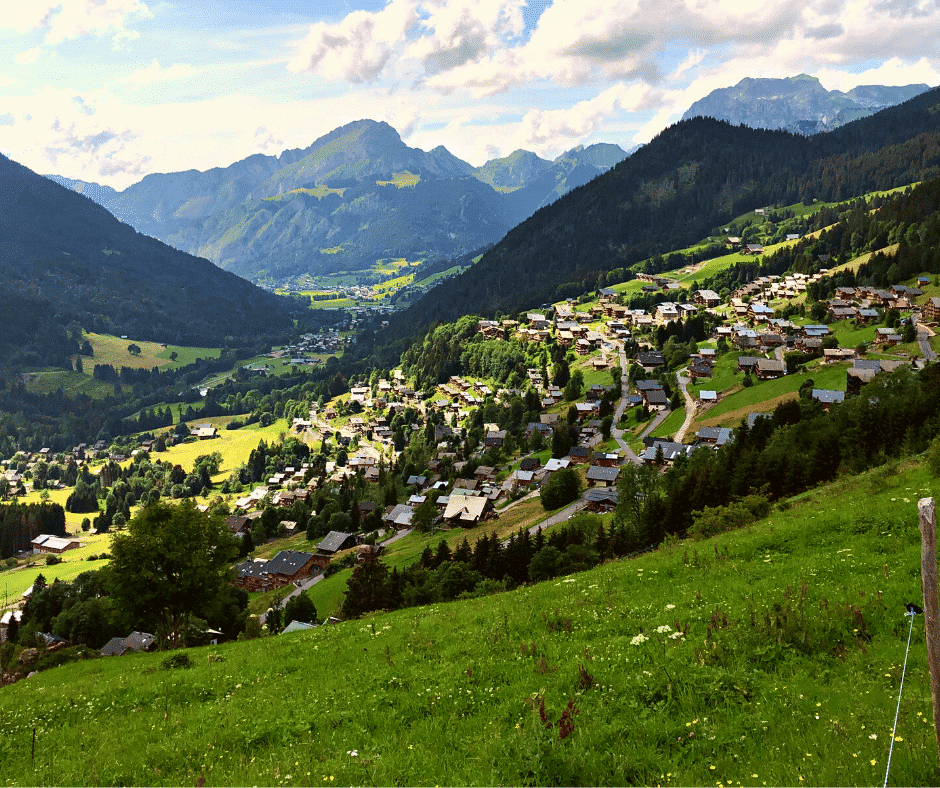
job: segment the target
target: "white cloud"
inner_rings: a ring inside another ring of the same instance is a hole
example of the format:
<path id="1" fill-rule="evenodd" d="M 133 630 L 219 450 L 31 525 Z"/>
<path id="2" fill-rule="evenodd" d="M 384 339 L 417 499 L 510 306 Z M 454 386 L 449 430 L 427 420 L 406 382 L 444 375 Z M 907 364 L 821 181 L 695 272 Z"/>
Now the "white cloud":
<path id="1" fill-rule="evenodd" d="M 146 85 L 191 77 L 197 72 L 191 65 L 184 63 L 179 63 L 163 68 L 155 58 L 148 67 L 132 73 L 125 77 L 120 81 L 141 85 Z"/>
<path id="2" fill-rule="evenodd" d="M 101 36 L 109 35 L 116 41 L 138 37 L 138 33 L 128 26 L 132 21 L 153 16 L 143 0 L 27 0 L 23 2 L 8 0 L 3 4 L 3 12 L 0 16 L 0 28 L 13 29 L 22 32 L 40 30 L 44 32 L 44 42 L 48 45 L 55 45 L 64 41 L 88 35 Z"/>
<path id="3" fill-rule="evenodd" d="M 940 67 L 931 64 L 925 56 L 913 63 L 906 63 L 897 58 L 892 58 L 877 67 L 854 73 L 826 68 L 819 69 L 814 74 L 826 88 L 847 91 L 859 85 L 878 85 L 901 86 L 911 84 L 925 83 L 932 86 L 940 83 Z"/>
<path id="4" fill-rule="evenodd" d="M 372 82 L 379 76 L 392 56 L 396 46 L 405 40 L 406 33 L 414 27 L 418 20 L 415 4 L 409 0 L 392 0 L 383 10 L 375 13 L 360 11 L 352 12 L 337 24 L 318 23 L 312 26 L 308 34 L 299 42 L 295 56 L 289 63 L 289 69 L 296 72 L 307 71 L 316 72 L 330 79 L 341 79 L 354 83 Z"/>
<path id="5" fill-rule="evenodd" d="M 448 2 L 430 0 L 421 4 L 422 17 L 420 27 L 425 31 L 408 50 L 407 54 L 420 60 L 427 74 L 436 74 L 477 60 L 520 38 L 524 29 L 523 10 L 526 4 L 524 0 L 459 0 Z"/>
<path id="6" fill-rule="evenodd" d="M 545 111 L 539 110 L 529 110 L 522 119 L 520 133 L 526 147 L 534 147 L 539 150 L 569 147 L 584 140 L 595 131 L 607 120 L 622 111 L 633 112 L 649 110 L 660 100 L 663 92 L 640 83 L 627 86 L 619 82 L 591 99 L 579 102 L 567 109 Z"/>

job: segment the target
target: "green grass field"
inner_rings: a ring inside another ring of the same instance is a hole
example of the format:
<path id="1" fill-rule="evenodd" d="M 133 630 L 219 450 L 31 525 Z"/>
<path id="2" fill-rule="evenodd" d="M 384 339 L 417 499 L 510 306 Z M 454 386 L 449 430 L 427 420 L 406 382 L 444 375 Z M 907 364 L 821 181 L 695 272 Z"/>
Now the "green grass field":
<path id="1" fill-rule="evenodd" d="M 136 341 L 132 338 L 123 339 L 119 337 L 85 332 L 84 336 L 90 343 L 94 351 L 94 358 L 83 358 L 83 362 L 87 368 L 87 374 L 91 374 L 94 364 L 109 364 L 119 370 L 121 366 L 150 369 L 157 366 L 165 366 L 169 369 L 187 365 L 199 358 L 219 358 L 220 348 L 194 348 L 163 344 L 154 342 Z M 141 349 L 141 353 L 137 355 L 130 353 L 127 349 L 130 344 L 137 344 Z M 174 352 L 178 355 L 175 361 L 170 358 Z"/>
<path id="2" fill-rule="evenodd" d="M 105 564 L 101 561 L 87 561 L 89 556 L 109 552 L 112 534 L 93 535 L 81 532 L 78 538 L 83 542 L 83 547 L 61 553 L 62 563 L 46 566 L 44 555 L 35 556 L 30 559 L 32 565 L 0 573 L 0 607 L 4 607 L 19 599 L 22 594 L 33 585 L 37 576 L 41 573 L 49 584 L 58 579 L 67 582 L 72 580 L 83 572 L 97 569 Z"/>
<path id="3" fill-rule="evenodd" d="M 891 785 L 940 785 L 922 619 L 914 623 L 897 728 L 893 727 L 909 628 L 903 604 L 920 598 L 917 498 L 940 493 L 940 486 L 923 468 L 894 465 L 799 497 L 752 526 L 699 543 L 680 542 L 634 559 L 611 562 L 589 572 L 486 598 L 410 609 L 292 635 L 190 650 L 192 668 L 164 669 L 165 654 L 135 655 L 63 666 L 0 690 L 0 760 L 7 785 L 219 784 L 286 785 L 723 785 L 881 785 L 892 739 Z M 561 738 L 558 722 L 566 706 L 572 713 Z"/>
<path id="4" fill-rule="evenodd" d="M 814 381 L 814 388 L 845 391 L 847 363 L 840 363 L 817 368 L 804 373 L 788 375 L 778 379 L 755 382 L 754 385 L 731 394 L 696 419 L 692 428 L 696 430 L 701 426 L 735 426 L 750 412 L 770 412 L 783 401 L 795 397 L 802 383 L 810 379 Z"/>
<path id="5" fill-rule="evenodd" d="M 669 416 L 651 433 L 652 437 L 672 438 L 681 427 L 685 419 L 686 411 L 684 407 L 671 412 Z"/>
<path id="6" fill-rule="evenodd" d="M 225 480 L 242 463 L 246 461 L 251 451 L 263 440 L 267 443 L 278 442 L 282 434 L 286 434 L 289 427 L 286 419 L 280 419 L 267 427 L 261 427 L 256 424 L 246 426 L 236 430 L 226 430 L 223 425 L 234 417 L 213 417 L 189 422 L 190 427 L 197 423 L 204 423 L 219 427 L 218 438 L 207 440 L 182 443 L 175 446 L 169 446 L 166 452 L 154 452 L 152 458 L 181 465 L 188 474 L 193 470 L 195 457 L 219 452 L 223 458 L 218 474 L 212 478 L 214 482 Z"/>

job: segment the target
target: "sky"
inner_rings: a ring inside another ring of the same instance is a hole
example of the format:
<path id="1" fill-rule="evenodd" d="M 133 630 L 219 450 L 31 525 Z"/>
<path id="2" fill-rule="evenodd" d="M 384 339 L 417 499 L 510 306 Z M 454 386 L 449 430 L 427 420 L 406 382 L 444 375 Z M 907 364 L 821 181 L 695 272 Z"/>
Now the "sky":
<path id="1" fill-rule="evenodd" d="M 427 150 L 440 145 L 475 166 L 523 148 L 550 159 L 579 144 L 611 142 L 626 148 L 648 141 L 714 88 L 731 86 L 744 77 L 816 76 L 827 89 L 847 90 L 859 84 L 940 84 L 940 0 L 415 0 L 304 2 L 297 0 L 0 0 L 0 152 L 36 171 L 124 188 L 151 173 L 224 166 L 256 153 L 276 155 L 288 148 L 303 148 L 336 127 L 365 117 L 390 123 L 410 146 Z"/>

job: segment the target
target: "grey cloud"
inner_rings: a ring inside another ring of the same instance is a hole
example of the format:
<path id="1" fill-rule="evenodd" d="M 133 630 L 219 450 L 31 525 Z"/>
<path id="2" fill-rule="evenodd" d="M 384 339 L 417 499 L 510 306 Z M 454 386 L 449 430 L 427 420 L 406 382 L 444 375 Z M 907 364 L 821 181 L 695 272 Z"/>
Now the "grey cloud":
<path id="1" fill-rule="evenodd" d="M 99 166 L 98 171 L 101 176 L 108 177 L 118 174 L 137 175 L 141 175 L 145 173 L 151 160 L 150 156 L 144 156 L 136 162 L 132 162 L 109 159 L 103 160 Z"/>
<path id="2" fill-rule="evenodd" d="M 887 11 L 893 17 L 927 17 L 936 12 L 936 8 L 918 9 L 911 0 L 880 0 L 880 2 L 875 3 L 874 8 L 878 11 Z"/>
<path id="3" fill-rule="evenodd" d="M 468 62 L 477 60 L 487 52 L 486 33 L 481 28 L 471 31 L 466 31 L 461 36 L 461 43 L 457 46 L 432 52 L 424 60 L 425 73 L 432 75 L 458 67 Z"/>
<path id="4" fill-rule="evenodd" d="M 840 36 L 846 31 L 840 23 L 832 23 L 814 28 L 806 28 L 805 33 L 806 37 L 818 40 L 833 38 Z"/>

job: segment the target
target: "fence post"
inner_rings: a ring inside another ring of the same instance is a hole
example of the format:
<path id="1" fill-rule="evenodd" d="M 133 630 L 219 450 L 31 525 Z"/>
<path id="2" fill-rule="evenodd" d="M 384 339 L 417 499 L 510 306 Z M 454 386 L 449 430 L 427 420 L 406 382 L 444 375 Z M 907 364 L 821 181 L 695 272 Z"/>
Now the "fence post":
<path id="1" fill-rule="evenodd" d="M 936 511 L 934 498 L 921 498 L 918 503 L 919 521 L 922 540 L 922 581 L 926 638 L 933 708 L 935 736 L 938 748 L 938 765 L 940 765 L 940 594 L 938 590 L 936 541 Z"/>

